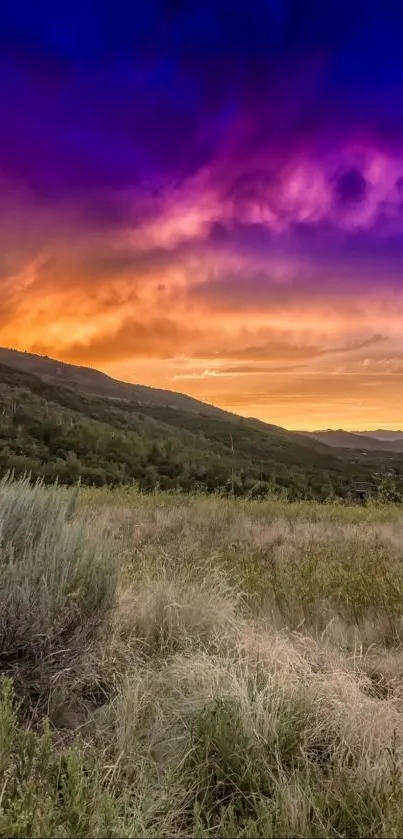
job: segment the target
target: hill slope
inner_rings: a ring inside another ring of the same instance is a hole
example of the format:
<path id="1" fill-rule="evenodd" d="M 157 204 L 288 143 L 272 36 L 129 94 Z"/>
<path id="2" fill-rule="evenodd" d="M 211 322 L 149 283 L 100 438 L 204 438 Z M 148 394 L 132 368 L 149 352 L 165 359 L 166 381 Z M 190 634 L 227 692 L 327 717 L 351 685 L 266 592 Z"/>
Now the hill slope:
<path id="1" fill-rule="evenodd" d="M 179 394 L 116 381 L 98 371 L 64 364 L 54 360 L 8 350 L 0 350 L 0 469 L 29 470 L 52 481 L 57 475 L 62 481 L 72 482 L 80 475 L 85 483 L 114 485 L 136 481 L 146 490 L 154 487 L 188 489 L 199 487 L 211 491 L 233 487 L 238 493 L 266 491 L 269 486 L 287 491 L 289 497 L 326 497 L 332 492 L 343 496 L 352 480 L 378 481 L 373 475 L 374 466 L 358 461 L 346 452 L 333 452 L 327 445 L 299 434 L 254 420 L 245 419 Z"/>
<path id="2" fill-rule="evenodd" d="M 135 384 L 121 382 L 99 371 L 87 367 L 68 364 L 46 357 L 0 347 L 0 363 L 26 373 L 38 376 L 45 382 L 63 386 L 112 399 L 134 399 L 139 405 L 143 403 L 151 405 L 165 405 L 175 408 L 182 408 L 188 411 L 197 412 L 201 410 L 205 413 L 224 413 L 219 409 L 182 394 Z"/>

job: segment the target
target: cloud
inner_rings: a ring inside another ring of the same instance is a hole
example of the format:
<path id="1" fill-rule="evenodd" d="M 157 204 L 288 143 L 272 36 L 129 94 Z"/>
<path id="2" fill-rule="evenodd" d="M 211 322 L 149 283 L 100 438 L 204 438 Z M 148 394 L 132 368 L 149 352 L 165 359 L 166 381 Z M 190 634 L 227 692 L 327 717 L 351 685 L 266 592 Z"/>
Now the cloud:
<path id="1" fill-rule="evenodd" d="M 403 353 L 396 353 L 386 357 L 365 358 L 360 361 L 360 367 L 363 373 L 371 375 L 380 373 L 383 374 L 394 375 L 403 373 Z"/>
<path id="2" fill-rule="evenodd" d="M 141 369 L 149 385 L 187 376 L 186 388 L 223 398 L 236 375 L 239 401 L 265 406 L 264 395 L 270 387 L 270 407 L 293 404 L 276 421 L 295 418 L 295 405 L 321 414 L 323 400 L 360 412 L 353 389 L 371 412 L 365 393 L 377 387 L 370 370 L 380 373 L 379 400 L 387 398 L 391 417 L 402 408 L 385 382 L 402 348 L 403 287 L 402 198 L 403 168 L 403 118 L 400 107 L 403 67 L 400 39 L 403 11 L 381 2 L 321 4 L 256 0 L 252 16 L 248 0 L 239 0 L 235 7 L 224 0 L 205 0 L 191 5 L 152 0 L 144 4 L 84 5 L 73 0 L 67 5 L 21 11 L 17 3 L 0 9 L 0 91 L 5 118 L 0 123 L 0 341 L 119 371 Z M 369 365 L 355 369 L 366 358 Z"/>
<path id="3" fill-rule="evenodd" d="M 328 354 L 329 352 L 340 353 L 351 353 L 356 352 L 364 348 L 379 344 L 384 342 L 388 340 L 386 335 L 379 334 L 375 334 L 365 339 L 356 341 L 348 345 L 336 348 L 332 350 L 326 350 L 321 353 L 324 354 Z"/>
<path id="4" fill-rule="evenodd" d="M 337 178 L 336 186 L 335 188 L 338 200 L 340 204 L 348 204 L 352 202 L 360 202 L 364 200 L 367 194 L 368 185 L 366 180 L 358 169 L 353 168 L 344 173 Z"/>
<path id="5" fill-rule="evenodd" d="M 265 373 L 270 374 L 277 374 L 288 373 L 303 368 L 303 364 L 275 365 L 268 366 L 263 364 L 235 364 L 237 365 L 225 366 L 220 366 L 217 371 L 218 375 L 229 376 L 252 375 L 260 375 Z"/>
<path id="6" fill-rule="evenodd" d="M 66 343 L 63 350 L 63 357 L 70 363 L 99 365 L 134 358 L 164 359 L 169 358 L 183 346 L 188 346 L 189 342 L 197 337 L 194 331 L 183 326 L 168 318 L 161 317 L 145 321 L 140 321 L 135 318 L 128 318 L 114 331 L 98 334 L 87 341 Z M 45 355 L 51 355 L 51 347 L 37 343 L 31 346 L 31 351 Z"/>
<path id="7" fill-rule="evenodd" d="M 403 374 L 397 372 L 394 376 L 375 374 L 364 378 L 358 373 L 341 376 L 297 375 L 291 375 L 283 382 L 273 380 L 268 388 L 261 381 L 261 387 L 251 390 L 246 388 L 241 391 L 226 391 L 221 393 L 218 402 L 226 407 L 246 405 L 255 405 L 276 406 L 288 404 L 293 404 L 298 407 L 319 402 L 330 411 L 332 407 L 343 401 L 356 406 L 360 400 L 376 407 L 378 400 L 386 398 L 388 402 L 399 384 L 403 382 Z M 401 411 L 403 400 L 399 395 L 396 407 Z"/>
<path id="8" fill-rule="evenodd" d="M 172 377 L 172 381 L 178 381 L 203 380 L 213 378 L 225 378 L 256 375 L 258 376 L 289 373 L 297 369 L 302 369 L 304 365 L 272 365 L 268 366 L 255 364 L 246 364 L 242 365 L 234 365 L 228 366 L 222 365 L 218 365 L 198 371 L 179 373 Z"/>
<path id="9" fill-rule="evenodd" d="M 227 361 L 231 359 L 245 361 L 263 362 L 268 361 L 276 362 L 283 361 L 296 361 L 300 362 L 331 355 L 346 354 L 354 354 L 364 348 L 376 345 L 387 340 L 386 336 L 375 334 L 364 339 L 354 341 L 348 344 L 324 347 L 316 344 L 298 343 L 279 337 L 273 336 L 263 344 L 241 346 L 242 336 L 238 336 L 237 340 L 238 346 L 234 349 L 226 349 L 215 353 L 215 360 L 217 363 L 221 359 Z M 195 353 L 192 357 L 196 358 L 204 355 Z"/>
<path id="10" fill-rule="evenodd" d="M 217 232 L 231 234 L 240 226 L 264 228 L 272 235 L 278 236 L 299 226 L 314 227 L 324 224 L 332 228 L 350 233 L 380 229 L 383 235 L 393 235 L 400 226 L 401 194 L 396 184 L 403 175 L 403 157 L 389 155 L 365 146 L 344 145 L 321 158 L 306 152 L 290 155 L 279 167 L 269 148 L 266 152 L 264 166 L 248 171 L 248 161 L 241 163 L 243 174 L 238 174 L 236 160 L 232 168 L 219 157 L 173 187 L 170 178 L 161 181 L 159 193 L 148 201 L 149 218 L 130 222 L 130 213 L 124 235 L 129 246 L 141 251 L 160 248 L 170 250 L 188 242 L 205 242 L 217 238 Z M 133 194 L 133 204 L 139 199 Z"/>

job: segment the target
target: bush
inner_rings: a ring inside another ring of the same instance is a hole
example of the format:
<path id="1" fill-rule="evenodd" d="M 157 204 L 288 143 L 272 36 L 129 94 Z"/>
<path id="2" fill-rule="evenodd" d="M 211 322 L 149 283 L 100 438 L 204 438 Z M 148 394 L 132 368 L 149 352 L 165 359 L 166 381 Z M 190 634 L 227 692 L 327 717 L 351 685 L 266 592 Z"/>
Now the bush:
<path id="1" fill-rule="evenodd" d="M 87 519 L 73 515 L 75 496 L 54 486 L 49 488 L 39 482 L 32 486 L 27 478 L 15 482 L 7 477 L 0 482 L 0 561 L 1 577 L 0 608 L 0 668 L 4 673 L 24 671 L 26 679 L 27 668 L 38 677 L 43 675 L 41 668 L 47 665 L 53 670 L 66 666 L 67 661 L 82 651 L 106 619 L 114 602 L 117 580 L 117 566 L 111 554 L 110 541 L 106 539 L 103 527 L 91 528 Z"/>

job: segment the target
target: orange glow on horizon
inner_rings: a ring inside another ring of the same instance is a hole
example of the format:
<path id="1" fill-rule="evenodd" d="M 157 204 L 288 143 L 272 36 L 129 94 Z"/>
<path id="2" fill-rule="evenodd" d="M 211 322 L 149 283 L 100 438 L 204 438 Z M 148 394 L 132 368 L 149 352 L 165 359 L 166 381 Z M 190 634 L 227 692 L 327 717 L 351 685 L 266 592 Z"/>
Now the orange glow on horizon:
<path id="1" fill-rule="evenodd" d="M 181 392 L 236 413 L 292 429 L 345 428 L 350 429 L 403 428 L 403 293 L 394 276 L 386 276 L 384 287 L 368 282 L 372 265 L 360 269 L 366 281 L 365 292 L 361 274 L 352 275 L 351 283 L 347 281 L 346 266 L 277 254 L 266 257 L 232 252 L 227 248 L 197 247 L 183 252 L 142 254 L 139 250 L 118 251 L 115 238 L 95 248 L 93 242 L 71 249 L 64 245 L 48 256 L 45 250 L 3 285 L 3 308 L 0 312 L 0 345 L 28 351 L 103 370 L 118 379 Z"/>

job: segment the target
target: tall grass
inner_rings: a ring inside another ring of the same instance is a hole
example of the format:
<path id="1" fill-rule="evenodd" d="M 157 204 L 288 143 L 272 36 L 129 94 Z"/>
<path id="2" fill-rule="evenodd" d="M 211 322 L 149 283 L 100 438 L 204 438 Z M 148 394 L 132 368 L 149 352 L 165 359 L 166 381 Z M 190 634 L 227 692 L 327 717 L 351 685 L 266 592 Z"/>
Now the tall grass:
<path id="1" fill-rule="evenodd" d="M 145 499 L 135 493 L 82 493 L 75 507 L 73 492 L 7 480 L 0 484 L 1 643 L 0 738 L 0 836 L 198 836 L 249 837 L 324 836 L 385 837 L 403 834 L 403 669 L 402 664 L 403 516 L 397 507 L 352 511 L 338 506 L 292 505 L 158 495 Z"/>

